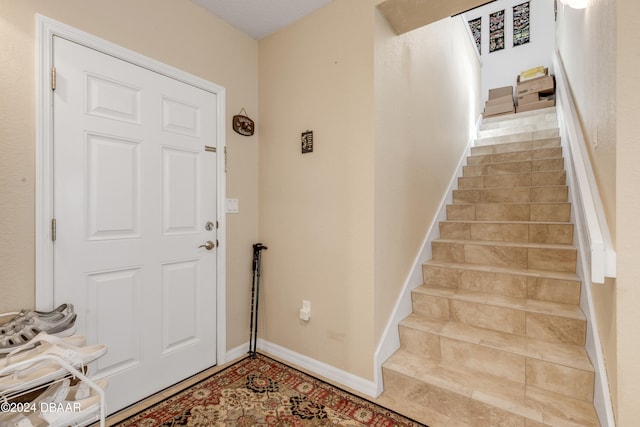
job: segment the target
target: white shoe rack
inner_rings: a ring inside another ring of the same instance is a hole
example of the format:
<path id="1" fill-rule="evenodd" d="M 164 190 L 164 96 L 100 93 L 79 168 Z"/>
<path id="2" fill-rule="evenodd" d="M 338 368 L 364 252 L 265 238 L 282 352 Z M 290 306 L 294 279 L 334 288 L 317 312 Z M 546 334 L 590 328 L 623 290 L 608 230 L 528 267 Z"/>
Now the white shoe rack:
<path id="1" fill-rule="evenodd" d="M 22 387 L 18 385 L 6 390 L 0 392 L 0 405 L 11 402 L 16 399 L 27 394 L 40 389 L 44 390 L 53 384 L 57 381 L 61 381 L 69 377 L 74 377 L 87 384 L 99 397 L 99 404 L 90 407 L 77 412 L 65 412 L 65 416 L 49 424 L 48 427 L 63 427 L 72 426 L 76 427 L 87 426 L 96 422 L 99 422 L 100 427 L 105 427 L 106 411 L 104 390 L 82 372 L 60 357 L 53 355 L 42 355 L 36 357 L 9 365 L 0 370 L 0 376 L 10 375 L 14 374 L 18 371 L 26 369 L 36 364 L 47 360 L 58 365 L 64 369 L 59 378 L 34 387 Z M 0 412 L 1 415 L 6 412 Z"/>

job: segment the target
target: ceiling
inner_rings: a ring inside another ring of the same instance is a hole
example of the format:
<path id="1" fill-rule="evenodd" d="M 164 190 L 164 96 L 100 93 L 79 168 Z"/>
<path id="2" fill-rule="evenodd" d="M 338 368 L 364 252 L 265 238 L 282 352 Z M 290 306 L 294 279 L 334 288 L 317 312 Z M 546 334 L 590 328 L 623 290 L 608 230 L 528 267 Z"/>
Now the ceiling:
<path id="1" fill-rule="evenodd" d="M 333 1 L 334 0 L 192 0 L 228 23 L 257 41 L 298 20 Z M 458 14 L 491 2 L 496 0 L 449 0 L 445 1 L 423 0 L 384 0 L 379 4 L 379 8 L 399 35 L 404 33 L 452 15 Z"/>
<path id="2" fill-rule="evenodd" d="M 401 34 L 429 24 L 453 15 L 460 14 L 496 0 L 450 0 L 444 1 L 422 0 L 385 0 L 379 6 L 380 10 L 397 33 Z"/>
<path id="3" fill-rule="evenodd" d="M 255 39 L 259 40 L 296 21 L 334 0 L 191 0 L 202 6 L 234 27 Z"/>

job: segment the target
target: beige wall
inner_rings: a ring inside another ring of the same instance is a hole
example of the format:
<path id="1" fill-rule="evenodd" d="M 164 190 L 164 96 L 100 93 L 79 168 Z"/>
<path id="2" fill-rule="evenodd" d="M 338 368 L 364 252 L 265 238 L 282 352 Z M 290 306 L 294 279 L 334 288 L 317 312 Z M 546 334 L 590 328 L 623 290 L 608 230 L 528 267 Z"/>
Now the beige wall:
<path id="1" fill-rule="evenodd" d="M 480 64 L 462 19 L 448 18 L 397 37 L 380 12 L 376 12 L 375 111 L 375 287 L 376 291 L 375 336 L 379 339 L 429 227 L 437 214 L 439 206 L 466 147 L 480 110 Z"/>
<path id="2" fill-rule="evenodd" d="M 34 290 L 35 126 L 34 88 L 35 74 L 35 13 L 39 13 L 226 87 L 227 93 L 227 124 L 231 122 L 231 116 L 244 107 L 250 115 L 257 117 L 257 42 L 229 26 L 190 1 L 158 0 L 114 0 L 110 1 L 94 0 L 0 0 L 0 136 L 0 284 L 0 312 L 13 311 L 35 304 Z M 240 198 L 240 214 L 228 216 L 227 275 L 228 348 L 232 348 L 247 340 L 250 275 L 251 245 L 257 237 L 258 195 L 257 191 L 258 135 L 246 139 L 227 129 L 227 142 L 229 153 L 228 197 Z"/>
<path id="3" fill-rule="evenodd" d="M 380 12 L 368 0 L 336 1 L 294 25 L 260 41 L 260 107 L 262 123 L 260 166 L 260 237 L 269 248 L 265 254 L 263 275 L 265 306 L 263 337 L 271 342 L 371 380 L 373 352 L 424 237 L 463 152 L 479 109 L 479 64 L 461 19 L 449 19 L 398 38 Z M 315 140 L 314 154 L 300 154 L 300 132 L 313 129 Z M 298 320 L 298 311 L 304 298 L 312 302 L 312 318 L 308 324 Z"/>
<path id="4" fill-rule="evenodd" d="M 593 0 L 587 9 L 578 10 L 563 6 L 563 2 L 558 1 L 558 24 L 557 45 L 567 73 L 572 91 L 579 109 L 579 116 L 587 144 L 611 233 L 615 244 L 616 226 L 615 215 L 616 193 L 615 189 L 616 183 L 615 174 L 609 172 L 615 170 L 616 158 L 616 76 L 616 29 L 615 0 Z"/>
<path id="5" fill-rule="evenodd" d="M 587 9 L 578 11 L 563 7 L 559 10 L 558 39 L 560 50 L 578 106 L 600 192 L 615 243 L 617 255 L 617 278 L 608 280 L 606 284 L 592 286 L 597 319 L 610 382 L 617 425 L 624 427 L 636 426 L 640 417 L 640 408 L 637 403 L 640 392 L 640 376 L 638 328 L 640 321 L 640 288 L 638 284 L 640 251 L 640 230 L 637 225 L 640 201 L 637 185 L 640 181 L 640 122 L 640 109 L 636 95 L 640 89 L 637 70 L 640 65 L 640 56 L 637 47 L 640 42 L 640 32 L 636 24 L 640 18 L 640 3 L 618 0 L 591 0 Z"/>
<path id="6" fill-rule="evenodd" d="M 640 30 L 637 25 L 640 20 L 640 2 L 617 0 L 617 51 L 618 55 L 617 84 L 617 159 L 616 180 L 617 203 L 616 210 L 617 236 L 617 254 L 618 258 L 616 312 L 617 316 L 617 404 L 618 427 L 636 427 L 640 421 L 640 406 L 637 401 L 640 394 L 640 341 L 639 337 L 640 313 L 640 227 L 638 227 L 638 218 L 640 211 L 640 192 L 637 187 L 640 182 L 640 106 L 636 95 L 640 92 L 640 81 L 637 76 L 640 65 Z"/>
<path id="7" fill-rule="evenodd" d="M 260 145 L 260 237 L 268 249 L 263 256 L 264 314 L 261 335 L 268 341 L 371 380 L 374 341 L 373 320 L 374 297 L 373 292 L 373 202 L 374 165 L 373 136 L 373 7 L 368 0 L 334 1 L 295 24 L 259 42 L 260 69 L 259 92 L 262 127 Z M 314 153 L 301 154 L 300 134 L 307 130 L 314 130 Z M 307 324 L 298 318 L 303 299 L 311 301 L 312 317 Z"/>
<path id="8" fill-rule="evenodd" d="M 581 10 L 571 9 L 558 1 L 557 44 L 575 100 L 603 205 L 614 243 L 616 238 L 616 148 L 617 144 L 616 127 L 616 27 L 615 0 L 600 0 L 591 4 L 589 8 Z M 616 303 L 616 280 L 608 279 L 604 285 L 593 284 L 591 288 L 598 327 L 603 349 L 614 409 L 618 398 L 617 334 Z"/>

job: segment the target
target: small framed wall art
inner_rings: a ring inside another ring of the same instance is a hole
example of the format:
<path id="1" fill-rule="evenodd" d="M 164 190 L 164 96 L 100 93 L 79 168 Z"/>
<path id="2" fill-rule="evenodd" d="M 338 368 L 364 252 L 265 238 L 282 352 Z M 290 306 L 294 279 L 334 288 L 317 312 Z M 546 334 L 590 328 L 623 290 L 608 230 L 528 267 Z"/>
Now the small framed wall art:
<path id="1" fill-rule="evenodd" d="M 481 36 L 482 28 L 482 17 L 478 17 L 478 18 L 468 21 L 468 24 L 472 35 L 476 45 L 477 50 L 479 55 L 481 55 L 481 48 L 482 40 Z"/>
<path id="2" fill-rule="evenodd" d="M 309 153 L 313 152 L 313 131 L 308 130 L 306 131 L 301 133 L 301 150 L 302 154 Z"/>
<path id="3" fill-rule="evenodd" d="M 513 47 L 522 45 L 530 42 L 530 5 L 529 1 L 524 3 L 520 4 L 513 7 Z"/>
<path id="4" fill-rule="evenodd" d="M 505 10 L 501 10 L 490 14 L 489 19 L 490 24 L 489 35 L 489 52 L 493 52 L 505 49 L 505 41 L 504 26 Z"/>
<path id="5" fill-rule="evenodd" d="M 255 126 L 254 121 L 248 117 L 246 112 L 243 107 L 239 114 L 233 116 L 232 125 L 234 131 L 241 135 L 246 136 L 250 136 L 254 134 Z M 242 114 L 244 111 L 244 115 Z"/>

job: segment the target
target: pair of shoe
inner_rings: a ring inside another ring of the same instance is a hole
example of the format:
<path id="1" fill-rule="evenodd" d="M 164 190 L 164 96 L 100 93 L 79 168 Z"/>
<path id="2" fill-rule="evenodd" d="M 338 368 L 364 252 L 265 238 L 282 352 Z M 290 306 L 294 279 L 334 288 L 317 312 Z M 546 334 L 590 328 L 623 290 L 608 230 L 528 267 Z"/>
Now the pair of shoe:
<path id="1" fill-rule="evenodd" d="M 57 361 L 63 361 L 77 369 L 85 366 L 105 354 L 108 346 L 101 344 L 84 347 L 86 339 L 81 336 L 74 336 L 61 338 L 41 332 L 26 344 L 15 348 L 4 358 L 0 360 L 0 394 L 14 390 L 24 390 L 36 387 L 65 375 L 67 369 Z M 32 359 L 34 363 L 29 363 Z"/>
<path id="2" fill-rule="evenodd" d="M 65 379 L 52 385 L 34 400 L 24 405 L 25 411 L 17 413 L 0 414 L 0 427 L 42 427 L 55 425 L 60 426 L 72 424 L 78 420 L 84 414 L 97 409 L 101 402 L 101 397 L 99 393 L 85 382 L 80 382 L 72 386 L 69 379 Z M 108 383 L 104 380 L 96 383 L 99 388 L 104 390 Z"/>
<path id="3" fill-rule="evenodd" d="M 74 312 L 72 304 L 63 304 L 49 312 L 36 311 L 25 309 L 21 311 L 8 322 L 0 326 L 0 355 L 11 352 L 15 348 L 21 346 L 27 343 L 41 332 L 45 332 L 51 335 L 62 337 L 73 335 L 75 331 L 75 321 L 77 316 Z"/>

